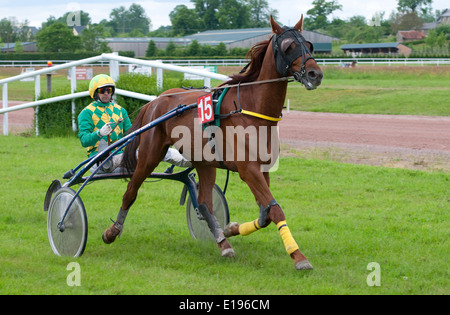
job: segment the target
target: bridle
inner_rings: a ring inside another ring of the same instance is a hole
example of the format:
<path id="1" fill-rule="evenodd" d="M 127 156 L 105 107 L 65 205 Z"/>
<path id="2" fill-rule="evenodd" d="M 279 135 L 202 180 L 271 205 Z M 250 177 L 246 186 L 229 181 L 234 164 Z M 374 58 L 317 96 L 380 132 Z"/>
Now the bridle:
<path id="1" fill-rule="evenodd" d="M 306 79 L 306 62 L 311 59 L 315 60 L 312 56 L 313 49 L 313 44 L 304 38 L 297 29 L 284 27 L 282 33 L 278 35 L 274 34 L 272 37 L 273 54 L 275 59 L 276 69 L 279 74 L 285 77 L 292 75 L 296 81 L 302 83 L 306 86 L 310 85 Z M 296 72 L 292 71 L 292 66 L 295 60 L 302 57 L 302 64 L 300 70 Z M 293 43 L 295 44 L 295 48 L 288 53 L 286 53 Z M 308 46 L 308 43 L 311 47 L 311 50 Z"/>

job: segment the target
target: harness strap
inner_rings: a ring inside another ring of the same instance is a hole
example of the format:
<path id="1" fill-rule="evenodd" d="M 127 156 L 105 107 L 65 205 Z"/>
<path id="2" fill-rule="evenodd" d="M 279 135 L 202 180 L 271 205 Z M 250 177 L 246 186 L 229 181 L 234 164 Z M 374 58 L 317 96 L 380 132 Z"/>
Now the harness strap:
<path id="1" fill-rule="evenodd" d="M 243 114 L 260 118 L 266 120 L 270 121 L 277 122 L 282 120 L 282 117 L 278 118 L 276 118 L 268 116 L 261 114 L 255 112 L 249 111 L 242 109 L 241 112 Z"/>

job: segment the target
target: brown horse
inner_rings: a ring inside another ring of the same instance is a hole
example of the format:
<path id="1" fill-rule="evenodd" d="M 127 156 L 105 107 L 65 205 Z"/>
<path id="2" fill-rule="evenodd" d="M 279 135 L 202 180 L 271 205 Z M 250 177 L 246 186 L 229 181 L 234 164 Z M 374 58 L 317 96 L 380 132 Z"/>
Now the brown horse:
<path id="1" fill-rule="evenodd" d="M 214 139 L 195 132 L 198 128 L 198 110 L 189 110 L 143 133 L 127 146 L 124 153 L 124 162 L 128 169 L 134 169 L 134 173 L 129 183 L 116 222 L 102 234 L 105 243 L 111 243 L 122 231 L 124 222 L 129 209 L 137 197 L 138 190 L 143 182 L 162 160 L 171 144 L 176 146 L 192 163 L 198 173 L 199 185 L 198 198 L 199 210 L 206 221 L 221 251 L 221 256 L 234 257 L 234 251 L 226 237 L 246 235 L 266 226 L 271 222 L 275 223 L 281 236 L 287 252 L 294 261 L 296 269 L 312 269 L 311 264 L 300 251 L 288 228 L 283 211 L 272 195 L 269 189 L 269 174 L 262 166 L 272 163 L 279 153 L 279 145 L 273 146 L 273 134 L 266 131 L 274 128 L 280 119 L 288 85 L 287 77 L 293 75 L 296 81 L 303 83 L 308 90 L 314 89 L 321 84 L 323 73 L 311 55 L 313 48 L 301 35 L 303 20 L 303 15 L 294 28 L 282 28 L 271 17 L 272 38 L 256 45 L 249 51 L 250 63 L 241 74 L 235 75 L 223 86 L 231 86 L 223 99 L 220 111 L 222 117 Z M 212 190 L 216 177 L 216 168 L 223 168 L 239 173 L 240 177 L 250 188 L 260 209 L 259 219 L 242 224 L 232 222 L 223 229 L 219 225 L 212 208 Z M 136 130 L 181 104 L 189 104 L 196 103 L 198 98 L 207 94 L 201 90 L 188 93 L 180 88 L 167 91 L 142 109 L 133 124 L 132 130 Z M 245 131 L 254 130 L 253 139 L 247 132 L 241 136 L 236 133 L 227 133 L 228 129 L 235 130 L 239 127 Z M 269 160 L 252 151 L 257 147 L 259 152 L 262 147 L 273 156 Z M 215 159 L 206 159 L 198 150 L 213 152 Z M 208 142 L 212 139 L 216 142 L 213 150 Z M 200 141 L 201 146 L 191 145 L 196 141 Z M 245 159 L 240 155 L 243 147 Z M 138 159 L 135 153 L 139 146 Z"/>

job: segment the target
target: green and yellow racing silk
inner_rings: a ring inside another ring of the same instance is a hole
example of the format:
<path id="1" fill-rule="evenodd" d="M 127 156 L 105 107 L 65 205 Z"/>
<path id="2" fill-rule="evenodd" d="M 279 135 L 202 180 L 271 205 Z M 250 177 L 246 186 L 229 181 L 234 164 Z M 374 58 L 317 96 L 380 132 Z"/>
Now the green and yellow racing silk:
<path id="1" fill-rule="evenodd" d="M 98 147 L 101 137 L 98 136 L 97 131 L 103 127 L 107 122 L 112 122 L 111 126 L 114 130 L 110 136 L 111 144 L 122 138 L 131 126 L 131 123 L 126 110 L 117 104 L 112 103 L 112 102 L 105 104 L 98 101 L 94 101 L 82 110 L 78 117 L 78 125 L 79 129 L 78 136 L 82 146 L 87 148 L 87 155 L 90 157 L 98 153 Z M 103 137 L 107 142 L 107 137 Z M 116 124 L 121 121 L 117 127 Z"/>

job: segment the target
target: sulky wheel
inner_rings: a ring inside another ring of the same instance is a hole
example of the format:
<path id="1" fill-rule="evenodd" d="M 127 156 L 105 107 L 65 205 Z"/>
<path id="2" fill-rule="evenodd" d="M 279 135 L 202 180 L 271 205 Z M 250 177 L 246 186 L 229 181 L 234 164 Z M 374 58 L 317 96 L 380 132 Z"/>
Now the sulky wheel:
<path id="1" fill-rule="evenodd" d="M 66 210 L 76 193 L 73 189 L 64 187 L 57 190 L 52 197 L 48 210 L 47 223 L 47 229 L 49 241 L 52 249 L 55 254 L 59 256 L 67 256 L 78 257 L 82 255 L 86 245 L 88 233 L 88 229 L 87 218 L 84 205 L 80 197 L 76 197 L 67 214 L 61 226 L 59 224 Z"/>
<path id="2" fill-rule="evenodd" d="M 189 196 L 186 205 L 186 213 L 188 228 L 191 235 L 194 239 L 207 240 L 215 240 L 208 226 L 207 222 L 203 219 L 199 219 L 193 205 L 191 201 L 191 196 Z M 218 221 L 222 229 L 229 223 L 229 211 L 225 196 L 220 188 L 215 184 L 213 188 L 213 208 Z"/>

